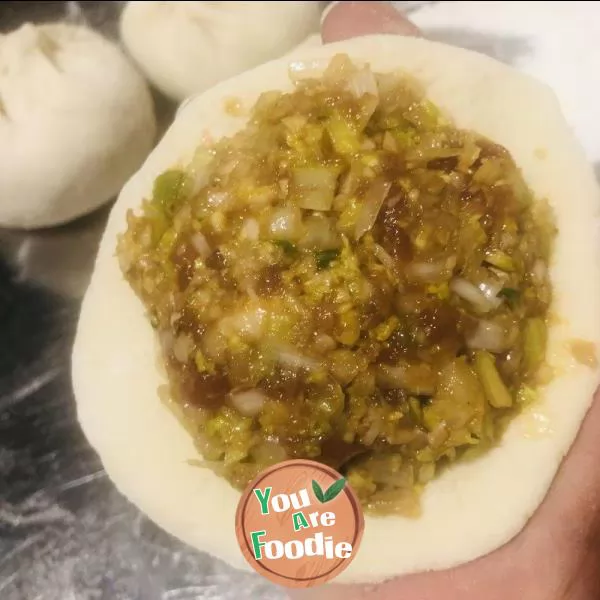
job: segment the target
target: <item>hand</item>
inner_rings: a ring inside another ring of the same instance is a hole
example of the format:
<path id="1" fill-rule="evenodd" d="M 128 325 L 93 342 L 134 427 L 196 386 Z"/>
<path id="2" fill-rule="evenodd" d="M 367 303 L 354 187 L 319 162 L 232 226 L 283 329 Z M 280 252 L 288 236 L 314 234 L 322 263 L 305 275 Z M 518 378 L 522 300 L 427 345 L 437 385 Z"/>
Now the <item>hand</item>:
<path id="1" fill-rule="evenodd" d="M 354 586 L 332 585 L 296 593 L 294 597 L 316 600 L 563 600 L 597 600 L 600 596 L 600 401 L 597 393 L 595 401 L 569 454 L 565 460 L 545 501 L 522 532 L 508 544 L 487 556 L 454 569 L 412 575 L 391 580 L 376 586 Z M 377 2 L 345 2 L 336 5 L 328 12 L 322 25 L 322 40 L 327 43 L 370 33 L 396 33 L 402 35 L 419 35 L 418 28 L 399 15 L 390 5 Z"/>

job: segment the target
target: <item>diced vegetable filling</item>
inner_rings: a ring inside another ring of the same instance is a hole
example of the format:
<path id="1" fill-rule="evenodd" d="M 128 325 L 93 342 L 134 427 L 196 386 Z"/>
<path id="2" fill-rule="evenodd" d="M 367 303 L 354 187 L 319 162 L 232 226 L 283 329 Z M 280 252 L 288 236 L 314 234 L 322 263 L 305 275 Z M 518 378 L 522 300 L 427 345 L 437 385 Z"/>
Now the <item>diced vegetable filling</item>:
<path id="1" fill-rule="evenodd" d="M 144 304 L 160 340 L 169 377 L 171 405 L 194 439 L 204 463 L 239 488 L 269 465 L 287 458 L 306 457 L 327 463 L 344 473 L 369 512 L 418 515 L 420 491 L 450 462 L 490 449 L 524 403 L 532 400 L 545 357 L 548 312 L 552 296 L 548 268 L 555 230 L 549 209 L 531 193 L 508 151 L 475 133 L 457 129 L 426 98 L 416 82 L 398 74 L 376 74 L 341 55 L 334 58 L 322 77 L 297 81 L 292 93 L 268 92 L 259 97 L 247 126 L 234 136 L 200 147 L 188 168 L 168 170 L 156 179 L 153 193 L 139 214 L 129 213 L 127 231 L 119 238 L 118 253 L 123 273 Z"/>

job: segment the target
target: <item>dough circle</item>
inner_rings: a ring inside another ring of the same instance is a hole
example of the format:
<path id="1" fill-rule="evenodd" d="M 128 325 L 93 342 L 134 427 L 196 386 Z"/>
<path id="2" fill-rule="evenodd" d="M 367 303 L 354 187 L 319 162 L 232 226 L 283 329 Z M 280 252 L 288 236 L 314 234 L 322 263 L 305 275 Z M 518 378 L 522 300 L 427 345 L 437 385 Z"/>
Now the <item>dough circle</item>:
<path id="1" fill-rule="evenodd" d="M 28 229 L 58 225 L 90 212 L 116 196 L 124 184 L 143 162 L 155 142 L 156 126 L 152 98 L 143 78 L 114 44 L 88 28 L 66 24 L 26 25 L 0 38 L 0 226 Z"/>
<path id="2" fill-rule="evenodd" d="M 303 1 L 269 2 L 129 1 L 122 13 L 120 24 L 121 38 L 130 54 L 154 85 L 173 100 L 180 101 L 255 66 L 283 55 L 319 29 L 320 2 Z"/>
<path id="3" fill-rule="evenodd" d="M 600 342 L 600 269 L 598 238 L 600 199 L 593 172 L 561 114 L 553 93 L 540 83 L 483 55 L 421 39 L 376 35 L 305 50 L 298 58 L 323 67 L 334 54 L 342 52 L 380 72 L 402 69 L 421 80 L 430 98 L 462 128 L 471 128 L 507 147 L 523 171 L 524 177 L 540 197 L 546 197 L 556 212 L 559 228 L 554 259 L 550 267 L 555 291 L 554 310 L 557 317 L 549 333 L 548 361 L 558 374 L 533 409 L 522 414 L 512 423 L 501 444 L 479 460 L 454 466 L 430 484 L 423 498 L 423 515 L 418 519 L 367 517 L 364 537 L 358 555 L 337 582 L 377 582 L 393 576 L 425 570 L 447 568 L 477 558 L 501 546 L 519 532 L 546 495 L 562 459 L 570 447 L 590 405 L 600 377 L 600 370 L 576 363 L 566 345 L 573 339 L 590 340 L 597 349 Z M 84 302 L 73 355 L 74 386 L 80 422 L 117 487 L 163 528 L 188 543 L 242 569 L 248 569 L 235 540 L 234 519 L 239 493 L 210 471 L 187 465 L 196 454 L 190 438 L 157 396 L 157 387 L 164 381 L 157 364 L 154 335 L 139 301 L 124 280 L 114 254 L 116 235 L 125 228 L 125 211 L 136 207 L 150 194 L 154 177 L 170 166 L 186 164 L 205 133 L 218 137 L 231 134 L 244 125 L 244 117 L 234 117 L 224 112 L 224 99 L 237 96 L 250 106 L 262 91 L 273 89 L 290 90 L 287 59 L 271 62 L 216 87 L 190 101 L 144 166 L 126 185 L 112 213 L 101 247 L 92 281 Z"/>

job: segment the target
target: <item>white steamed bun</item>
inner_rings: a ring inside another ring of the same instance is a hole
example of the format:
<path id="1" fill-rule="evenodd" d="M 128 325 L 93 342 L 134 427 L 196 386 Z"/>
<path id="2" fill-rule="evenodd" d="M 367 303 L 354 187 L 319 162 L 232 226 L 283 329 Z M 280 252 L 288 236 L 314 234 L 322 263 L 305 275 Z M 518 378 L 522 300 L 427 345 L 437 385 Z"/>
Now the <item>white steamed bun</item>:
<path id="1" fill-rule="evenodd" d="M 120 26 L 122 40 L 131 55 L 155 86 L 172 99 L 179 101 L 204 90 L 221 81 L 266 61 L 280 57 L 300 43 L 310 34 L 318 31 L 321 11 L 320 2 L 304 1 L 265 2 L 141 1 L 134 1 L 127 4 L 122 14 Z"/>
<path id="2" fill-rule="evenodd" d="M 143 78 L 114 44 L 88 28 L 64 24 L 26 25 L 0 38 L 0 226 L 31 229 L 64 223 L 91 211 L 117 195 L 124 183 L 139 167 L 153 146 L 157 131 L 151 95 Z"/>

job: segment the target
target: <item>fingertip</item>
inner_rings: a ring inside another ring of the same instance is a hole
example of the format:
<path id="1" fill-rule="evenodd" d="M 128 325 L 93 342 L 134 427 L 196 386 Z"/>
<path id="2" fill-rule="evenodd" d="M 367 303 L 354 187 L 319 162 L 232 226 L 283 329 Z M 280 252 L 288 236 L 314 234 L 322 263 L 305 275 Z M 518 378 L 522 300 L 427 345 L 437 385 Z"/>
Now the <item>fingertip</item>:
<path id="1" fill-rule="evenodd" d="M 334 2 L 324 11 L 321 21 L 321 33 L 324 44 L 365 35 L 380 33 L 410 36 L 421 36 L 420 30 L 389 3 L 374 1 L 347 1 L 343 2 Z"/>
<path id="2" fill-rule="evenodd" d="M 320 20 L 321 28 L 325 21 L 332 10 L 336 7 L 343 3 L 339 0 L 335 0 L 335 1 L 328 3 L 328 4 L 323 11 Z"/>

